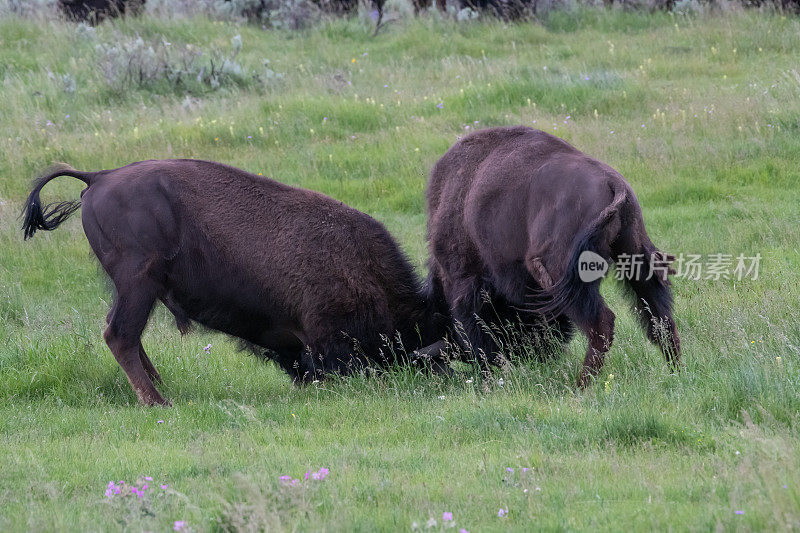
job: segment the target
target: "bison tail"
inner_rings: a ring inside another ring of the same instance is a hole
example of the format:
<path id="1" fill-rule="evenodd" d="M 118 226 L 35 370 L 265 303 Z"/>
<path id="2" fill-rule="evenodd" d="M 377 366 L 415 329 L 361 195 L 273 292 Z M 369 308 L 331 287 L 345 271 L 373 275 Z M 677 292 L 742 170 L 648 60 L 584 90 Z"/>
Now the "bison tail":
<path id="1" fill-rule="evenodd" d="M 611 262 L 610 246 L 621 229 L 620 210 L 627 200 L 627 191 L 622 185 L 611 184 L 614 195 L 611 204 L 604 209 L 591 225 L 576 237 L 564 275 L 556 284 L 536 295 L 537 303 L 532 306 L 536 311 L 552 317 L 562 314 L 566 309 L 575 307 L 588 309 L 595 305 L 598 294 L 597 289 L 602 277 L 581 277 L 581 256 L 587 252 L 591 252 L 603 258 L 609 267 Z"/>
<path id="2" fill-rule="evenodd" d="M 21 216 L 23 220 L 22 227 L 25 240 L 33 236 L 37 230 L 53 230 L 63 222 L 80 207 L 80 201 L 65 201 L 53 203 L 42 207 L 39 195 L 44 185 L 54 178 L 63 175 L 74 177 L 83 181 L 88 185 L 91 185 L 92 179 L 98 173 L 78 171 L 68 165 L 61 163 L 50 168 L 34 181 L 32 190 L 22 211 Z"/>

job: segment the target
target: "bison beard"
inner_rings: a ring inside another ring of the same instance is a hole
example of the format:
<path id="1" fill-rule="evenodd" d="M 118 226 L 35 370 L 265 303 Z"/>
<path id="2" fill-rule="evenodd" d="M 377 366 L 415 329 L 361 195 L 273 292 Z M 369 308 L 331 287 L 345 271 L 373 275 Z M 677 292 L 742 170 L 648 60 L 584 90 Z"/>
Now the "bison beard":
<path id="1" fill-rule="evenodd" d="M 460 342 L 485 366 L 500 363 L 498 348 L 484 324 L 519 320 L 531 329 L 539 329 L 545 321 L 557 339 L 566 342 L 571 338 L 575 324 L 590 341 L 578 382 L 583 388 L 598 374 L 613 339 L 615 316 L 599 293 L 600 278 L 587 284 L 578 278 L 578 258 L 583 251 L 593 251 L 611 263 L 627 254 L 643 257 L 641 276 L 625 281 L 648 338 L 658 346 L 672 365 L 679 363 L 680 343 L 672 316 L 672 298 L 666 270 L 650 271 L 651 259 L 667 264 L 673 259 L 659 251 L 647 236 L 640 208 L 631 187 L 618 172 L 553 136 L 526 126 L 481 130 L 457 142 L 433 167 L 427 193 L 429 215 L 430 285 L 441 305 L 448 306 L 456 325 Z"/>
<path id="2" fill-rule="evenodd" d="M 161 379 L 141 343 L 141 336 L 155 303 L 160 300 L 174 315 L 181 333 L 187 331 L 191 320 L 239 338 L 252 346 L 263 348 L 295 381 L 309 381 L 329 372 L 347 373 L 369 365 L 383 366 L 394 361 L 394 350 L 385 348 L 382 336 L 399 337 L 410 350 L 442 338 L 445 331 L 413 269 L 385 227 L 369 216 L 321 194 L 289 186 L 218 163 L 192 160 L 159 160 L 134 163 L 115 170 L 80 172 L 64 164 L 52 169 L 36 181 L 23 212 L 25 239 L 39 230 L 53 230 L 81 205 L 77 202 L 62 202 L 42 208 L 38 194 L 46 183 L 58 176 L 72 176 L 89 185 L 82 193 L 82 225 L 92 249 L 114 284 L 115 296 L 103 337 L 144 404 L 167 404 L 152 383 Z"/>

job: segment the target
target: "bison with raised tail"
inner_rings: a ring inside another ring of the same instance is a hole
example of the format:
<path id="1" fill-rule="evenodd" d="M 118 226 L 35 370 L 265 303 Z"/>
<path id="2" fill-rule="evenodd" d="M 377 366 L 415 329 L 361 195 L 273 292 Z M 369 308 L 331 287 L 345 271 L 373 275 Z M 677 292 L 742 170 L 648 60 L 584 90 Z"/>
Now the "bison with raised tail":
<path id="1" fill-rule="evenodd" d="M 559 138 L 527 127 L 507 127 L 475 132 L 456 143 L 433 167 L 427 192 L 429 216 L 430 282 L 438 298 L 449 306 L 461 342 L 484 366 L 500 363 L 498 347 L 486 328 L 487 324 L 517 320 L 534 329 L 544 324 L 563 342 L 570 338 L 576 325 L 588 338 L 589 344 L 578 382 L 583 388 L 597 375 L 613 339 L 615 316 L 599 293 L 600 278 L 581 280 L 581 257 L 596 253 L 595 260 L 610 262 L 639 260 L 641 270 L 626 281 L 649 339 L 658 345 L 671 365 L 679 363 L 680 343 L 672 316 L 672 299 L 668 277 L 671 258 L 658 250 L 647 235 L 637 198 L 626 180 L 611 167 L 584 154 Z"/>
<path id="2" fill-rule="evenodd" d="M 139 340 L 155 303 L 160 300 L 173 314 L 182 333 L 193 321 L 239 338 L 254 347 L 261 347 L 296 381 L 312 380 L 328 372 L 348 373 L 355 369 L 392 363 L 394 350 L 384 350 L 382 336 L 400 337 L 407 349 L 427 345 L 443 337 L 443 327 L 412 267 L 384 226 L 371 217 L 322 194 L 285 185 L 223 164 L 194 160 L 154 160 L 134 163 L 118 169 L 84 173 L 64 165 L 52 169 L 36 181 L 23 213 L 25 239 L 39 230 L 53 230 L 81 205 L 77 202 L 63 202 L 42 208 L 39 195 L 46 182 L 61 175 L 80 179 L 89 186 L 82 191 L 82 224 L 90 245 L 115 286 L 115 296 L 103 336 L 139 398 L 145 404 L 167 404 L 152 383 L 161 379 Z"/>

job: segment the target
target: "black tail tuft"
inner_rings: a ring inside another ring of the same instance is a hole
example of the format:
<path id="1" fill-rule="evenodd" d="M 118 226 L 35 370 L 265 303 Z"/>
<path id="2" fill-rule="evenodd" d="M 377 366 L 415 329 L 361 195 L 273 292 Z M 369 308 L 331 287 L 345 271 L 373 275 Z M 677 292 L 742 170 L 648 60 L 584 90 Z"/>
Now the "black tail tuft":
<path id="1" fill-rule="evenodd" d="M 47 170 L 43 175 L 34 181 L 33 187 L 21 214 L 23 220 L 22 227 L 25 240 L 29 239 L 39 230 L 49 231 L 55 229 L 80 207 L 80 201 L 65 201 L 49 204 L 42 207 L 39 195 L 45 184 L 57 176 L 64 175 L 75 177 L 89 184 L 88 178 L 91 173 L 80 172 L 65 164 L 60 164 Z"/>
<path id="2" fill-rule="evenodd" d="M 64 221 L 80 207 L 80 201 L 64 201 L 46 205 L 43 211 L 37 191 L 31 193 L 24 214 L 24 219 L 22 228 L 24 232 L 24 237 L 26 240 L 32 237 L 37 230 L 44 230 L 49 231 L 54 229 Z"/>

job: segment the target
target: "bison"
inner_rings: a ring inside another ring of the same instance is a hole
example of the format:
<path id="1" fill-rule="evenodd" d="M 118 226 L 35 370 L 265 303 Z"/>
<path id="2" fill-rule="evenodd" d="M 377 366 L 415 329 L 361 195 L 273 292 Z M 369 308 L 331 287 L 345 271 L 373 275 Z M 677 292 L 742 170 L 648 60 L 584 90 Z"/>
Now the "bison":
<path id="1" fill-rule="evenodd" d="M 59 0 L 58 5 L 63 14 L 70 20 L 77 22 L 87 22 L 93 24 L 97 24 L 107 18 L 111 18 L 127 14 L 137 14 L 142 11 L 144 5 L 147 0 Z"/>
<path id="2" fill-rule="evenodd" d="M 627 181 L 611 167 L 585 154 L 559 138 L 528 127 L 505 127 L 478 131 L 458 141 L 433 167 L 427 191 L 431 289 L 441 304 L 448 307 L 457 326 L 457 338 L 485 367 L 500 363 L 501 355 L 486 325 L 515 320 L 536 330 L 544 322 L 555 338 L 567 342 L 577 326 L 588 338 L 589 344 L 577 384 L 584 388 L 599 372 L 613 339 L 615 316 L 599 293 L 600 278 L 582 280 L 579 268 L 584 257 L 595 258 L 595 263 L 606 264 L 638 258 L 642 271 L 626 280 L 648 338 L 657 345 L 672 365 L 679 364 L 680 344 L 672 314 L 672 298 L 668 274 L 675 273 L 668 265 L 674 258 L 659 251 L 647 236 L 638 200 Z"/>
<path id="3" fill-rule="evenodd" d="M 53 230 L 80 206 L 81 202 L 60 202 L 42 208 L 39 195 L 45 184 L 59 176 L 75 177 L 88 185 L 81 193 L 83 229 L 95 255 L 113 283 L 115 294 L 103 336 L 142 404 L 168 404 L 152 383 L 161 379 L 139 340 L 156 301 L 161 301 L 174 316 L 179 330 L 185 334 L 192 321 L 243 340 L 250 347 L 263 350 L 298 383 L 315 379 L 328 372 L 346 373 L 372 365 L 380 367 L 395 361 L 393 345 L 384 350 L 387 336 L 411 349 L 429 344 L 444 336 L 445 321 L 439 319 L 415 271 L 385 227 L 371 217 L 323 194 L 290 186 L 219 163 L 197 160 L 154 160 L 133 163 L 117 169 L 94 172 L 78 171 L 64 164 L 54 167 L 35 181 L 23 213 L 24 238 L 31 238 L 37 230 Z"/>

